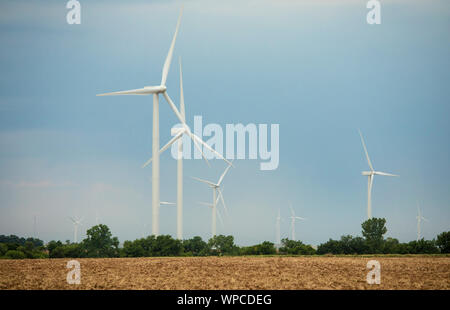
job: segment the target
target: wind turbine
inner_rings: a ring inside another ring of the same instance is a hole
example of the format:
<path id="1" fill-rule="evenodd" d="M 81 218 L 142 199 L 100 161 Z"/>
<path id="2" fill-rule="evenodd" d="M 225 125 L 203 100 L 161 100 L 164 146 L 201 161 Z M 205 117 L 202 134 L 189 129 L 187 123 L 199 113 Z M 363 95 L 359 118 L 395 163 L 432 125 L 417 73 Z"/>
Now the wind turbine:
<path id="1" fill-rule="evenodd" d="M 282 219 L 280 215 L 280 209 L 278 209 L 278 216 L 276 218 L 276 245 L 280 245 L 281 243 L 281 231 L 280 233 L 281 227 L 281 221 Z"/>
<path id="2" fill-rule="evenodd" d="M 75 218 L 71 217 L 70 218 L 73 223 L 74 227 L 74 243 L 77 243 L 78 242 L 77 239 L 78 226 L 81 225 L 82 225 L 82 217 L 81 219 L 77 219 L 75 216 Z"/>
<path id="3" fill-rule="evenodd" d="M 223 226 L 224 223 L 220 212 L 219 209 L 216 209 L 217 215 L 217 217 Z M 210 207 L 212 210 L 213 206 L 213 203 L 202 202 L 198 202 L 199 204 Z M 218 196 L 216 200 L 216 205 L 217 205 L 219 198 Z M 223 191 L 223 186 L 222 188 L 222 193 Z"/>
<path id="4" fill-rule="evenodd" d="M 428 220 L 422 216 L 420 209 L 419 204 L 417 204 L 418 214 L 417 218 L 416 216 L 417 222 L 417 241 L 419 241 L 421 236 L 421 221 L 423 220 L 428 222 Z"/>
<path id="5" fill-rule="evenodd" d="M 178 142 L 177 157 L 177 231 L 177 239 L 182 240 L 183 238 L 183 138 L 182 140 L 183 135 L 187 135 L 191 138 L 195 145 L 199 150 L 202 156 L 209 165 L 209 164 L 201 148 L 198 146 L 197 142 L 201 142 L 208 149 L 219 155 L 219 157 L 223 159 L 229 164 L 231 164 L 229 161 L 222 157 L 222 155 L 213 149 L 196 136 L 190 132 L 188 127 L 183 127 L 181 128 L 172 128 L 172 135 L 176 135 L 160 150 L 159 155 L 171 147 L 176 142 Z M 183 85 L 182 68 L 181 58 L 179 59 L 180 71 L 180 113 L 185 123 L 185 109 Z M 151 158 L 146 162 L 144 163 L 143 167 L 145 167 L 155 160 Z"/>
<path id="6" fill-rule="evenodd" d="M 371 171 L 364 171 L 363 170 L 362 175 L 368 176 L 368 206 L 367 211 L 368 215 L 368 219 L 372 219 L 371 200 L 371 194 L 373 182 L 373 179 L 375 175 L 387 176 L 391 176 L 398 177 L 398 175 L 383 172 L 375 171 L 373 167 L 370 159 L 368 153 L 363 137 L 361 131 L 359 131 L 359 132 L 364 150 L 368 163 L 370 170 Z"/>
<path id="7" fill-rule="evenodd" d="M 217 183 L 214 183 L 209 181 L 194 177 L 192 178 L 194 179 L 204 183 L 211 187 L 213 191 L 213 202 L 211 208 L 212 206 L 212 236 L 213 238 L 216 234 L 216 223 L 217 207 L 217 203 L 220 197 L 221 202 L 224 207 L 225 211 L 227 211 L 227 209 L 220 187 L 223 180 L 229 169 L 232 165 L 232 163 L 230 163 L 220 177 Z"/>
<path id="8" fill-rule="evenodd" d="M 194 140 L 208 148 L 209 146 L 198 137 L 190 131 L 189 127 L 185 123 L 184 119 L 170 98 L 167 92 L 166 82 L 172 58 L 174 48 L 180 25 L 182 14 L 182 9 L 181 9 L 176 28 L 162 71 L 162 76 L 160 85 L 156 86 L 146 86 L 142 88 L 122 91 L 99 94 L 97 96 L 133 95 L 153 95 L 153 121 L 152 154 L 153 158 L 152 181 L 152 234 L 156 236 L 159 234 L 159 206 L 160 208 L 159 197 L 160 192 L 159 187 L 160 166 L 159 161 L 159 94 L 162 94 L 173 111 L 182 124 L 187 134 Z"/>
<path id="9" fill-rule="evenodd" d="M 304 218 L 296 216 L 291 203 L 289 203 L 289 205 L 291 213 L 291 230 L 292 240 L 296 241 L 295 234 L 295 221 L 298 220 L 307 220 Z"/>

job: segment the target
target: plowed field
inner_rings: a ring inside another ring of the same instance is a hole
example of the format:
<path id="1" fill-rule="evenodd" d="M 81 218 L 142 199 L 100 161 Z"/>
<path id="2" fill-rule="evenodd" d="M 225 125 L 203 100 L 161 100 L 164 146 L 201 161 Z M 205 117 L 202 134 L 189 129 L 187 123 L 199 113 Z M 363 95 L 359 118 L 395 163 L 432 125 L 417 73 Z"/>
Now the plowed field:
<path id="1" fill-rule="evenodd" d="M 69 270 L 65 266 L 70 259 L 13 260 L 0 260 L 0 289 L 149 289 L 153 290 L 168 289 L 179 289 L 183 290 L 202 289 L 358 289 L 450 289 L 450 257 L 377 257 L 373 258 L 361 257 L 193 257 L 189 258 L 124 258 L 102 259 L 78 259 L 81 265 L 81 285 L 67 284 L 66 278 Z M 370 259 L 377 259 L 381 265 L 381 285 L 370 285 L 366 283 L 366 276 L 369 271 L 365 266 Z"/>

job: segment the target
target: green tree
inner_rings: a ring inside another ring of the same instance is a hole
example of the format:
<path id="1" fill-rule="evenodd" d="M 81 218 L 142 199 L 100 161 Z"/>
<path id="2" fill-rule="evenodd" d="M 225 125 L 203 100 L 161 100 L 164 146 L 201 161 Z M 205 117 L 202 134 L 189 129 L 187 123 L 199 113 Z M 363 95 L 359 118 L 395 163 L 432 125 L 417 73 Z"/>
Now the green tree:
<path id="1" fill-rule="evenodd" d="M 119 257 L 119 242 L 117 237 L 112 237 L 110 230 L 107 226 L 103 224 L 99 224 L 87 230 L 87 236 L 82 243 L 88 257 Z"/>
<path id="2" fill-rule="evenodd" d="M 85 252 L 83 248 L 83 245 L 79 243 L 71 243 L 73 244 L 69 244 L 62 246 L 64 255 L 64 257 L 71 258 L 80 258 L 85 256 Z"/>
<path id="3" fill-rule="evenodd" d="M 180 256 L 182 253 L 183 248 L 181 240 L 177 240 L 173 239 L 170 235 L 160 235 L 156 237 L 154 247 L 152 250 L 152 256 Z"/>
<path id="4" fill-rule="evenodd" d="M 16 250 L 10 250 L 6 252 L 5 257 L 5 258 L 12 259 L 25 259 L 26 257 L 24 253 L 20 251 Z"/>
<path id="5" fill-rule="evenodd" d="M 198 236 L 183 241 L 183 246 L 185 254 L 186 253 L 190 253 L 194 256 L 201 256 L 207 254 L 207 252 L 208 246 L 206 242 L 202 240 L 202 238 Z"/>
<path id="6" fill-rule="evenodd" d="M 283 246 L 279 249 L 280 253 L 284 254 L 299 255 L 312 255 L 316 253 L 316 249 L 315 251 L 310 245 L 306 245 L 304 244 L 300 241 L 290 240 L 286 238 L 281 240 Z"/>
<path id="7" fill-rule="evenodd" d="M 328 241 L 324 243 L 319 245 L 317 250 L 317 254 L 343 254 L 344 252 L 341 241 L 330 239 Z"/>
<path id="8" fill-rule="evenodd" d="M 0 243 L 0 257 L 4 255 L 5 255 L 8 250 L 8 246 L 6 244 Z"/>
<path id="9" fill-rule="evenodd" d="M 146 252 L 142 246 L 138 242 L 134 241 L 125 241 L 123 246 L 122 253 L 124 253 L 120 256 L 127 257 L 142 257 L 146 256 Z"/>
<path id="10" fill-rule="evenodd" d="M 211 252 L 211 254 L 216 255 L 230 255 L 237 254 L 239 251 L 238 247 L 235 246 L 234 241 L 234 237 L 230 235 L 228 236 L 220 235 L 216 235 L 208 240 L 208 246 Z"/>
<path id="11" fill-rule="evenodd" d="M 383 245 L 383 253 L 386 254 L 407 254 L 401 252 L 407 252 L 407 250 L 403 247 L 400 244 L 398 240 L 394 238 L 388 237 L 385 241 Z"/>
<path id="12" fill-rule="evenodd" d="M 62 247 L 63 245 L 61 241 L 57 241 L 51 240 L 53 241 L 48 242 L 47 246 L 46 246 L 49 253 L 49 257 L 52 258 L 60 258 L 64 257 L 64 252 Z"/>
<path id="13" fill-rule="evenodd" d="M 264 241 L 259 245 L 257 247 L 257 253 L 260 255 L 268 255 L 275 254 L 276 252 L 276 250 L 274 246 L 274 243 L 268 241 Z"/>
<path id="14" fill-rule="evenodd" d="M 450 253 L 450 231 L 446 232 L 444 232 L 438 235 L 437 237 L 436 244 L 439 248 L 441 253 Z"/>
<path id="15" fill-rule="evenodd" d="M 423 238 L 417 241 L 412 241 L 407 244 L 408 252 L 408 253 L 413 254 L 435 254 L 439 253 L 439 250 L 434 240 L 424 240 Z"/>
<path id="16" fill-rule="evenodd" d="M 254 246 L 245 246 L 240 248 L 239 254 L 242 255 L 257 255 L 259 254 L 258 250 L 258 246 L 256 245 L 252 245 Z"/>
<path id="17" fill-rule="evenodd" d="M 362 223 L 362 234 L 365 239 L 367 243 L 369 252 L 372 254 L 377 253 L 381 253 L 383 249 L 383 245 L 384 241 L 383 235 L 387 232 L 387 228 L 385 227 L 386 221 L 384 218 L 372 218 Z"/>

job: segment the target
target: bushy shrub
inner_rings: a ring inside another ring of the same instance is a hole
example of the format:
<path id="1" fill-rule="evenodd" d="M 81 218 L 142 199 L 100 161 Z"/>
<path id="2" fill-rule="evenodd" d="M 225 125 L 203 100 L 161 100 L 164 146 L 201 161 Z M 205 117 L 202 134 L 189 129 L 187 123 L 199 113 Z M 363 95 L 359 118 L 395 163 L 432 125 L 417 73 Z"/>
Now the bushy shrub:
<path id="1" fill-rule="evenodd" d="M 316 254 L 316 250 L 309 245 L 305 245 L 300 241 L 290 240 L 286 238 L 281 240 L 282 242 L 282 247 L 280 247 L 279 252 L 282 254 L 304 255 L 312 255 Z"/>
<path id="2" fill-rule="evenodd" d="M 0 243 L 0 257 L 5 255 L 5 254 L 8 250 L 8 248 L 6 244 Z"/>
<path id="3" fill-rule="evenodd" d="M 185 240 L 182 242 L 183 246 L 183 250 L 186 256 L 203 256 L 208 254 L 208 246 L 206 242 L 202 240 L 202 238 L 198 236 L 193 237 L 193 238 Z"/>
<path id="4" fill-rule="evenodd" d="M 5 257 L 5 258 L 12 259 L 25 259 L 26 257 L 24 253 L 20 251 L 14 250 L 10 250 L 6 252 Z"/>
<path id="5" fill-rule="evenodd" d="M 450 231 L 446 232 L 444 232 L 438 235 L 437 237 L 436 244 L 439 248 L 441 253 L 450 253 Z"/>

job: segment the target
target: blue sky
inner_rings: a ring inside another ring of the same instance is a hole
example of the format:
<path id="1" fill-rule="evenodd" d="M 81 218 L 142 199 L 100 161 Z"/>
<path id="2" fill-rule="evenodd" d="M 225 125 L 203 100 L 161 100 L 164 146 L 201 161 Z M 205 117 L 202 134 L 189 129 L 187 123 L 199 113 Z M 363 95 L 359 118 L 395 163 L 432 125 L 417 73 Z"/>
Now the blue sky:
<path id="1" fill-rule="evenodd" d="M 375 169 L 399 174 L 400 178 L 376 177 L 373 189 L 373 216 L 387 218 L 388 235 L 407 242 L 416 238 L 416 201 L 420 202 L 424 216 L 431 220 L 423 226 L 423 237 L 430 239 L 449 229 L 450 171 L 449 123 L 450 5 L 447 1 L 382 1 L 382 25 L 367 25 L 365 0 L 330 1 L 221 1 L 193 0 L 184 2 L 184 14 L 167 85 L 171 96 L 178 105 L 178 57 L 182 56 L 187 120 L 192 125 L 194 115 L 202 115 L 204 124 L 280 123 L 280 165 L 276 171 L 259 171 L 259 160 L 239 160 L 224 180 L 224 196 L 230 213 L 223 226 L 218 224 L 218 233 L 234 234 L 237 244 L 244 245 L 275 239 L 275 218 L 279 206 L 283 217 L 282 237 L 289 235 L 289 200 L 298 214 L 309 219 L 296 225 L 296 236 L 306 243 L 317 244 L 344 234 L 360 234 L 360 225 L 366 218 L 367 181 L 360 171 L 368 169 L 357 130 L 362 130 Z M 68 216 L 85 217 L 83 230 L 95 224 L 95 212 L 121 241 L 136 238 L 151 230 L 151 168 L 142 169 L 141 165 L 151 155 L 152 97 L 95 97 L 97 93 L 142 87 L 160 82 L 161 69 L 175 28 L 181 1 L 82 1 L 82 25 L 67 25 L 65 1 L 5 1 L 0 4 L 0 198 L 0 234 L 31 235 L 36 214 L 38 236 L 43 239 L 72 239 L 73 231 Z M 188 178 L 192 176 L 215 180 L 226 166 L 216 159 L 209 169 L 202 160 L 185 161 L 184 234 L 186 238 L 199 235 L 206 239 L 210 237 L 210 210 L 196 202 L 210 200 L 210 189 Z M 168 153 L 161 157 L 161 200 L 176 201 L 176 164 Z M 170 139 L 170 128 L 178 121 L 162 98 L 160 116 L 161 145 Z M 160 233 L 175 235 L 175 209 L 161 209 Z"/>

